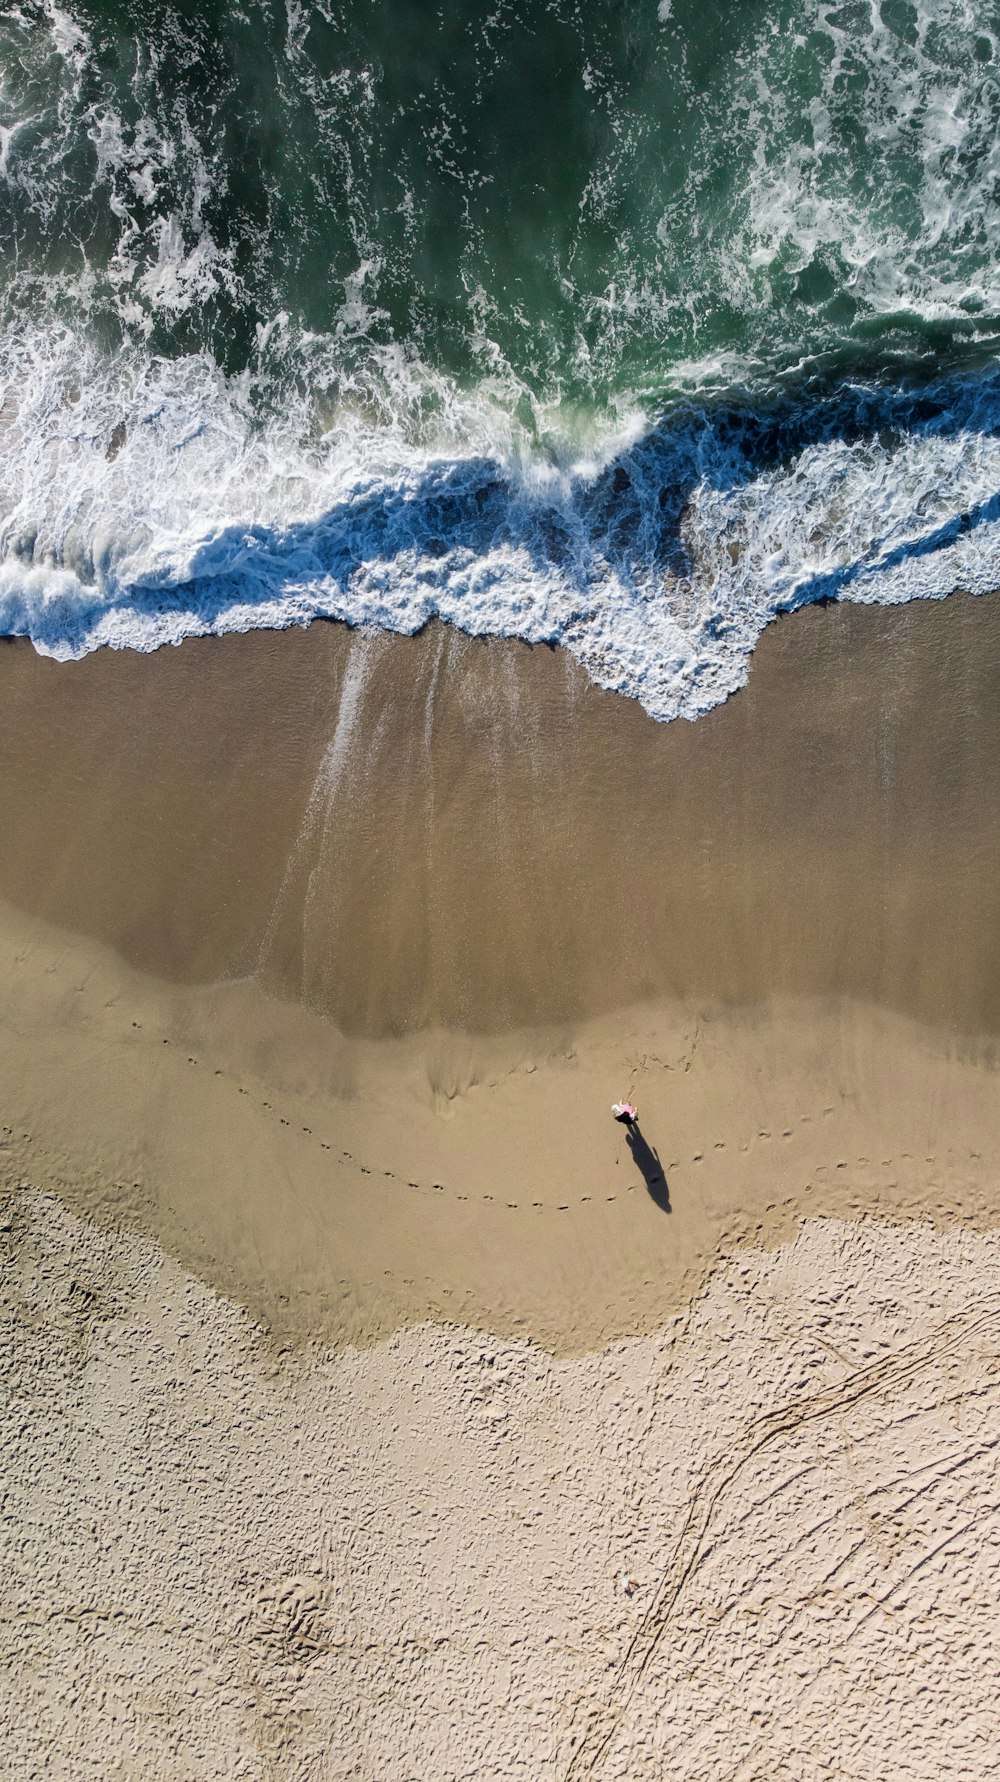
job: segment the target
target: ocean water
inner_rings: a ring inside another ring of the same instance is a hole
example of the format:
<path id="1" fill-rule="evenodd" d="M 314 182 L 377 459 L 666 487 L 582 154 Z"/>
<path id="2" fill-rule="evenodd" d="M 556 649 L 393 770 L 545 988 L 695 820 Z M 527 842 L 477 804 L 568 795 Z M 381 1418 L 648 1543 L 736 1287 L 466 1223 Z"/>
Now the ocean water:
<path id="1" fill-rule="evenodd" d="M 1000 6 L 989 0 L 495 0 L 203 0 L 20 0 L 0 13 L 0 628 L 61 659 L 104 645 L 148 649 L 197 633 L 303 623 L 320 614 L 411 632 L 437 614 L 468 631 L 563 643 L 601 684 L 637 697 L 656 718 L 696 717 L 744 682 L 755 641 L 774 614 L 820 598 L 888 602 L 1000 587 Z"/>

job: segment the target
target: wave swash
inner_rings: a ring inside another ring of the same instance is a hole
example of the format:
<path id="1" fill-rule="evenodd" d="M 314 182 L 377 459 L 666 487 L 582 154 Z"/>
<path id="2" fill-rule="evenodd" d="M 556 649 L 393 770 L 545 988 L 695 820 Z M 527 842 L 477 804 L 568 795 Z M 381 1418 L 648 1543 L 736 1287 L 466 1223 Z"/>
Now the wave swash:
<path id="1" fill-rule="evenodd" d="M 105 645 L 149 649 L 194 634 L 304 623 L 320 615 L 412 633 L 436 614 L 469 632 L 562 643 L 601 685 L 637 697 L 655 718 L 696 717 L 742 684 L 758 635 L 775 614 L 821 598 L 890 602 L 1000 586 L 1000 8 L 947 0 L 706 6 L 703 0 L 499 5 L 491 15 L 455 0 L 432 17 L 411 6 L 256 0 L 190 8 L 23 0 L 0 19 L 0 629 L 62 659 Z"/>

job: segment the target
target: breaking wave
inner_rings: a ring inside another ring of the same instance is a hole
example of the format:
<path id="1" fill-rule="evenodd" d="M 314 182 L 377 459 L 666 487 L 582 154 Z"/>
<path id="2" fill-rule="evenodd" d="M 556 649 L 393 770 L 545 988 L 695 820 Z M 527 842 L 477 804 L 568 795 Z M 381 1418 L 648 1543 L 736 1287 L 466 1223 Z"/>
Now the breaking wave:
<path id="1" fill-rule="evenodd" d="M 411 10 L 265 4 L 159 9 L 156 29 L 131 36 L 113 2 L 13 6 L 0 24 L 0 518 L 0 628 L 61 659 L 104 645 L 149 649 L 196 634 L 306 623 L 320 615 L 412 633 L 435 615 L 469 631 L 564 644 L 599 684 L 637 697 L 655 718 L 696 717 L 744 682 L 755 641 L 775 614 L 821 598 L 888 602 L 1000 587 L 1000 95 L 996 9 L 949 0 L 859 6 L 788 0 L 766 21 L 747 3 L 708 23 L 693 0 L 655 7 L 627 29 L 616 7 L 513 7 L 485 21 L 456 2 L 419 36 Z M 261 44 L 278 73 L 271 91 L 261 79 Z"/>

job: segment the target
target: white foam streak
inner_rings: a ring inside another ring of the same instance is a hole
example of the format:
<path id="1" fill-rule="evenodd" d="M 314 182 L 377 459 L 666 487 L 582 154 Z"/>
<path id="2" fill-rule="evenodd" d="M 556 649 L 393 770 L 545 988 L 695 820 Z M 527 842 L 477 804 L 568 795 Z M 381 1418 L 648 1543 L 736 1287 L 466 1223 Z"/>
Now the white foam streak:
<path id="1" fill-rule="evenodd" d="M 711 86 L 727 129 L 698 129 L 658 219 L 640 204 L 593 281 L 577 290 L 574 256 L 646 179 L 655 195 L 657 111 L 612 90 L 588 62 L 587 82 L 614 126 L 579 195 L 579 235 L 560 272 L 574 328 L 551 331 L 489 284 L 473 235 L 463 245 L 469 360 L 459 381 L 418 333 L 394 340 L 387 293 L 400 273 L 365 206 L 366 159 L 377 158 L 377 71 L 346 65 L 324 86 L 309 56 L 310 9 L 288 0 L 276 88 L 316 123 L 310 165 L 351 201 L 346 247 L 329 276 L 342 301 L 326 331 L 310 332 L 284 283 L 244 289 L 249 241 L 227 242 L 227 179 L 215 101 L 166 103 L 157 74 L 158 36 L 139 44 L 132 96 L 104 82 L 87 30 L 52 0 L 41 15 L 9 11 L 5 24 L 23 82 L 1 82 L 0 172 L 40 237 L 61 250 L 5 289 L 0 355 L 0 628 L 61 659 L 105 645 L 147 650 L 195 634 L 307 623 L 320 615 L 410 633 L 437 616 L 470 632 L 563 643 L 600 684 L 637 697 L 656 718 L 696 717 L 743 683 L 758 635 L 780 609 L 825 596 L 885 602 L 1000 584 L 1000 398 L 987 379 L 980 416 L 966 389 L 949 424 L 831 426 L 759 461 L 728 444 L 709 414 L 678 416 L 672 395 L 730 385 L 777 397 L 793 363 L 840 363 L 856 319 L 891 360 L 899 317 L 990 333 L 1000 315 L 1000 147 L 994 74 L 972 46 L 996 41 L 968 0 L 928 0 L 852 13 L 832 0 L 802 0 L 797 31 L 754 25 Z M 104 260 L 60 256 L 72 210 L 59 207 L 85 164 L 108 235 Z M 238 317 L 255 344 L 240 375 L 226 379 L 208 352 L 181 352 L 212 307 Z M 401 188 L 399 210 L 415 243 L 424 224 L 412 191 Z M 673 40 L 677 7 L 659 6 L 658 40 Z M 716 320 L 729 309 L 740 320 L 725 346 Z M 178 356 L 158 358 L 148 343 L 166 338 Z M 730 194 L 722 224 L 711 206 L 720 189 Z M 123 338 L 116 358 L 94 343 Z"/>
<path id="2" fill-rule="evenodd" d="M 470 632 L 562 643 L 599 684 L 637 697 L 655 718 L 695 717 L 742 684 L 757 637 L 779 609 L 826 596 L 881 603 L 1000 586 L 1000 442 L 989 425 L 903 431 L 886 440 L 877 426 L 853 440 L 833 433 L 760 470 L 713 435 L 706 418 L 637 441 L 633 416 L 613 455 L 610 436 L 587 470 L 554 466 L 504 429 L 489 393 L 454 398 L 466 446 L 462 456 L 418 448 L 404 422 L 422 373 L 408 362 L 395 426 L 344 407 L 318 436 L 307 405 L 260 421 L 247 379 L 227 382 L 207 357 L 138 363 L 113 375 L 68 334 L 61 342 L 26 340 L 5 367 L 0 454 L 0 630 L 30 637 L 38 650 L 64 660 L 103 645 L 147 650 L 197 634 L 307 623 L 319 615 L 409 633 L 437 616 Z M 676 520 L 664 519 L 665 498 L 677 505 Z"/>

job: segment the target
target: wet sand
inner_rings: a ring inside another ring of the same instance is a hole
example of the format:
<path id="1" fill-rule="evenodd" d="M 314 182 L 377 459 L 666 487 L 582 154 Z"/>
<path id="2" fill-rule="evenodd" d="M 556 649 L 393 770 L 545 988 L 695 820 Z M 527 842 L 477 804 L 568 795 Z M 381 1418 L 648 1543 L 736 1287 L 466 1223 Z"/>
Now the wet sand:
<path id="1" fill-rule="evenodd" d="M 779 1242 L 808 1214 L 922 1216 L 986 1227 L 995 1222 L 1000 1161 L 995 1070 L 909 1020 L 860 1005 L 786 1002 L 740 1015 L 653 1004 L 569 1027 L 476 1041 L 437 1030 L 399 1041 L 343 1040 L 319 1018 L 268 998 L 253 984 L 192 990 L 133 973 L 110 954 L 9 914 L 0 925 L 0 1087 L 6 1179 L 53 1190 L 82 1216 L 144 1233 L 284 1338 L 366 1343 L 429 1317 L 537 1339 L 552 1353 L 576 1353 L 658 1325 L 692 1297 L 725 1253 L 746 1239 Z M 633 1089 L 648 1150 L 634 1157 L 608 1106 L 624 1077 Z"/>
<path id="2" fill-rule="evenodd" d="M 954 599 L 893 609 L 811 608 L 775 625 L 760 643 L 748 688 L 696 724 L 657 725 L 635 704 L 596 690 L 566 654 L 432 628 L 416 639 L 352 633 L 340 626 L 192 642 L 148 656 L 102 652 L 68 665 L 43 660 L 19 642 L 0 647 L 0 896 L 25 911 L 114 946 L 132 966 L 190 984 L 252 974 L 273 993 L 317 1010 L 346 1033 L 376 1038 L 438 1025 L 482 1033 L 591 1017 L 651 999 L 750 1005 L 783 996 L 853 996 L 969 1036 L 1000 1031 L 1000 598 Z"/>
<path id="3" fill-rule="evenodd" d="M 655 726 L 638 708 L 594 690 L 563 655 L 433 630 L 415 640 L 360 636 L 329 625 L 55 666 L 15 643 L 0 649 L 0 1443 L 7 1458 L 0 1550 L 1 1763 L 14 1782 L 156 1775 L 159 1782 L 265 1777 L 647 1779 L 963 1778 L 995 1771 L 998 1336 L 1000 598 L 942 605 L 806 611 L 767 634 L 746 691 L 698 725 Z M 611 1121 L 609 1102 L 628 1092 L 641 1109 L 638 1142 Z"/>
<path id="4" fill-rule="evenodd" d="M 777 1243 L 809 1213 L 915 1215 L 987 1225 L 996 1217 L 1000 1130 L 996 1109 L 998 827 L 1000 600 L 956 600 L 941 606 L 805 611 L 768 634 L 745 692 L 698 725 L 655 726 L 637 707 L 592 689 L 563 655 L 434 630 L 415 640 L 354 635 L 339 627 L 197 642 L 147 658 L 109 653 L 58 666 L 15 644 L 0 651 L 3 723 L 0 1050 L 8 1177 L 55 1189 L 79 1212 L 128 1223 L 278 1330 L 365 1343 L 424 1317 L 451 1318 L 570 1352 L 657 1326 L 747 1236 Z M 644 1149 L 633 1155 L 608 1106 L 627 1090 L 639 1101 Z"/>

